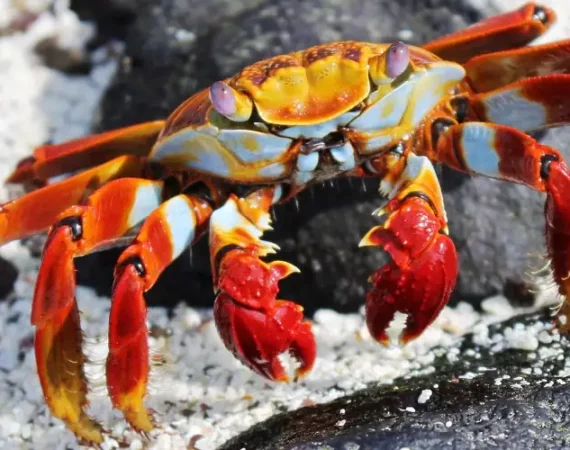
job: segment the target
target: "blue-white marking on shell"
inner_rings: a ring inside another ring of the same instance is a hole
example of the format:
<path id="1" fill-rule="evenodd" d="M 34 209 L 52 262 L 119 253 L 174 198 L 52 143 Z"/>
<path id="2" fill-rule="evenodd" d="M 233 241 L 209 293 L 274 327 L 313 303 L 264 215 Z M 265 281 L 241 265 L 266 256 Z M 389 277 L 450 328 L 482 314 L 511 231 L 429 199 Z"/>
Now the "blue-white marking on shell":
<path id="1" fill-rule="evenodd" d="M 304 138 L 307 139 L 319 139 L 337 130 L 341 126 L 346 126 L 352 120 L 360 114 L 359 112 L 348 112 L 324 122 L 312 125 L 302 125 L 290 127 L 279 132 L 280 136 L 288 137 L 294 139 Z"/>
<path id="2" fill-rule="evenodd" d="M 409 107 L 406 115 L 412 125 L 417 125 L 432 108 L 447 95 L 448 91 L 465 78 L 465 69 L 460 65 L 447 62 L 445 63 L 433 63 L 429 64 L 426 72 L 419 72 L 412 75 L 406 83 L 413 83 L 414 88 Z"/>
<path id="3" fill-rule="evenodd" d="M 150 156 L 150 160 L 161 161 L 174 161 L 190 168 L 215 175 L 239 179 L 243 172 L 251 173 L 255 172 L 251 165 L 286 157 L 292 140 L 266 133 L 243 129 L 220 130 L 212 126 L 203 126 L 198 128 L 187 128 L 163 139 L 156 144 Z M 259 177 L 269 180 L 273 180 L 284 176 L 287 169 L 285 165 L 280 163 L 272 163 L 260 167 L 254 177 Z M 247 180 L 247 175 L 242 177 Z"/>
<path id="4" fill-rule="evenodd" d="M 135 196 L 135 200 L 128 217 L 128 223 L 130 227 L 134 227 L 141 222 L 154 210 L 159 207 L 162 201 L 163 183 L 154 181 L 149 182 L 137 188 Z"/>
<path id="5" fill-rule="evenodd" d="M 319 159 L 319 153 L 320 152 L 316 151 L 308 154 L 299 154 L 297 158 L 297 169 L 302 172 L 311 172 L 315 170 L 318 165 Z"/>
<path id="6" fill-rule="evenodd" d="M 540 103 L 525 98 L 521 95 L 520 88 L 511 90 L 499 91 L 493 94 L 487 94 L 484 101 L 487 116 L 493 123 L 515 127 L 523 131 L 531 131 L 543 127 L 548 121 L 546 108 Z"/>
<path id="7" fill-rule="evenodd" d="M 190 246 L 195 236 L 196 220 L 195 212 L 188 204 L 184 196 L 180 195 L 174 197 L 166 202 L 160 207 L 163 209 L 166 225 L 169 227 L 172 241 L 172 259 L 178 257 L 184 250 Z"/>
<path id="8" fill-rule="evenodd" d="M 257 163 L 257 162 L 274 160 L 283 156 L 288 150 L 291 144 L 291 140 L 267 133 L 248 130 L 221 130 L 217 138 L 238 158 L 243 162 L 248 163 Z M 254 142 L 258 148 L 252 149 L 246 146 Z"/>
<path id="9" fill-rule="evenodd" d="M 278 163 L 273 163 L 263 167 L 259 168 L 257 171 L 257 175 L 263 178 L 270 180 L 274 180 L 282 177 L 286 174 L 287 168 L 284 164 Z"/>
<path id="10" fill-rule="evenodd" d="M 339 147 L 330 149 L 330 153 L 334 160 L 338 163 L 341 170 L 349 170 L 353 169 L 356 165 L 354 150 L 353 146 L 347 141 L 342 147 Z"/>
<path id="11" fill-rule="evenodd" d="M 496 134 L 494 129 L 483 124 L 471 123 L 463 124 L 463 130 L 461 144 L 463 151 L 463 157 L 469 170 L 492 177 L 500 178 L 500 174 L 499 165 L 500 161 L 494 147 L 495 137 Z"/>
<path id="12" fill-rule="evenodd" d="M 350 123 L 350 127 L 362 131 L 370 132 L 398 125 L 401 121 L 402 117 L 408 106 L 410 97 L 414 86 L 412 83 L 404 83 L 371 105 L 359 116 Z M 388 115 L 383 115 L 386 110 Z"/>
<path id="13" fill-rule="evenodd" d="M 391 128 L 387 130 L 383 130 L 376 135 L 372 135 L 368 137 L 363 146 L 359 147 L 360 153 L 365 155 L 377 153 L 379 149 L 387 145 L 399 137 L 396 129 Z"/>

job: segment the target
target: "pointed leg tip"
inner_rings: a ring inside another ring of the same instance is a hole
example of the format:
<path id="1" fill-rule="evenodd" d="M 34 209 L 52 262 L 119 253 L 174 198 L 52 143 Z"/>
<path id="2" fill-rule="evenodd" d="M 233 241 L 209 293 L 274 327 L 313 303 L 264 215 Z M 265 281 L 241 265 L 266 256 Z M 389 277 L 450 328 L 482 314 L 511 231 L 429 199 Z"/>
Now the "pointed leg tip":
<path id="1" fill-rule="evenodd" d="M 102 444 L 104 440 L 104 436 L 106 432 L 100 424 L 86 414 L 82 414 L 79 420 L 73 422 L 68 420 L 64 420 L 67 427 L 78 439 L 92 445 L 98 445 Z"/>
<path id="2" fill-rule="evenodd" d="M 133 429 L 140 433 L 148 433 L 152 431 L 156 426 L 155 421 L 150 411 L 146 407 L 142 406 L 139 410 L 131 410 L 123 411 L 124 416 L 126 420 L 130 425 Z"/>

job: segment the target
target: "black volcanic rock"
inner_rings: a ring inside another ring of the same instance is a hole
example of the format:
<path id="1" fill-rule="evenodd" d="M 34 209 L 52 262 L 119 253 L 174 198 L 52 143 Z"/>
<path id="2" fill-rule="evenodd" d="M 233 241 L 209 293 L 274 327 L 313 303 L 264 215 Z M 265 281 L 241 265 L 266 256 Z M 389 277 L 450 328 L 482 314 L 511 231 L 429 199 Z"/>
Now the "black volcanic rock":
<path id="1" fill-rule="evenodd" d="M 477 344 L 477 337 L 467 335 L 461 344 L 459 358 L 451 364 L 446 356 L 449 349 L 440 349 L 434 363 L 435 370 L 430 373 L 397 380 L 392 385 L 374 386 L 325 404 L 307 407 L 277 415 L 253 427 L 222 445 L 217 450 L 343 450 L 410 449 L 419 450 L 438 449 L 471 450 L 492 448 L 505 450 L 530 449 L 570 449 L 570 436 L 568 429 L 570 398 L 568 358 L 570 354 L 570 346 L 567 340 L 543 331 L 541 342 L 534 352 L 503 347 L 492 350 Z M 490 327 L 489 336 L 506 335 L 507 329 L 535 323 L 538 315 L 535 314 Z M 537 319 L 549 324 L 549 310 Z M 431 394 L 419 401 L 423 390 L 429 390 Z M 499 340 L 492 345 L 501 345 Z"/>

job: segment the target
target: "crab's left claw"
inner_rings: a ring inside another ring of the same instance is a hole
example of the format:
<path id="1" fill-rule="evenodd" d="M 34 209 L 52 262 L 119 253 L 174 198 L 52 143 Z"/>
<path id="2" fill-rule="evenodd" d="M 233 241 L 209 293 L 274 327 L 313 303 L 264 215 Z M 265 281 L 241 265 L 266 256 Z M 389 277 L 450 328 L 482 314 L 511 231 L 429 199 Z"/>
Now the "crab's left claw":
<path id="1" fill-rule="evenodd" d="M 387 345 L 389 340 L 386 330 L 397 311 L 408 315 L 406 326 L 399 340 L 404 344 L 418 337 L 433 321 L 446 304 L 455 285 L 458 269 L 456 250 L 452 241 L 448 236 L 440 232 L 444 224 L 436 217 L 428 204 L 422 197 L 408 197 L 401 205 L 396 201 L 396 210 L 391 214 L 384 225 L 373 228 L 363 239 L 361 245 L 383 246 L 393 260 L 379 269 L 370 278 L 374 288 L 367 294 L 366 305 L 367 324 L 371 334 L 376 340 Z"/>
<path id="2" fill-rule="evenodd" d="M 316 344 L 310 323 L 303 320 L 303 307 L 292 302 L 275 299 L 278 291 L 277 281 L 298 269 L 282 261 L 263 263 L 256 254 L 241 250 L 232 250 L 223 257 L 220 267 L 218 286 L 220 290 L 217 296 L 214 307 L 214 315 L 216 326 L 225 345 L 242 363 L 257 373 L 268 379 L 278 381 L 290 381 L 288 376 L 279 358 L 281 354 L 288 351 L 299 364 L 294 377 L 300 378 L 312 369 L 316 356 Z"/>

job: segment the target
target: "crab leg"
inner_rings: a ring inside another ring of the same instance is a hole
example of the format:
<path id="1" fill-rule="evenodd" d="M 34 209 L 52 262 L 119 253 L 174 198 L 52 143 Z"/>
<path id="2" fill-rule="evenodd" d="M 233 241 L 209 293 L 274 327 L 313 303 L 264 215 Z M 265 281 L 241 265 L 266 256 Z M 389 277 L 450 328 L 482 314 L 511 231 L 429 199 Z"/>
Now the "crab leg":
<path id="1" fill-rule="evenodd" d="M 447 223 L 440 186 L 429 158 L 419 157 L 407 151 L 403 155 L 387 154 L 370 161 L 369 167 L 377 172 L 382 178 L 380 192 L 388 197 L 388 203 L 374 213 L 379 216 L 387 215 L 384 224 L 371 229 L 360 242 L 360 246 L 381 246 L 393 259 L 370 276 L 373 287 L 366 297 L 366 320 L 371 335 L 378 341 L 386 345 L 390 342 L 386 331 L 396 312 L 408 314 L 406 326 L 399 340 L 404 344 L 418 337 L 433 321 L 447 302 L 455 285 L 458 272 L 457 257 L 455 247 L 448 235 Z"/>
<path id="2" fill-rule="evenodd" d="M 0 205 L 0 246 L 10 241 L 20 239 L 46 230 L 55 223 L 62 212 L 67 208 L 80 203 L 95 189 L 114 179 L 120 178 L 142 176 L 145 164 L 141 158 L 132 156 L 122 156 L 104 164 L 61 181 L 31 192 L 13 201 Z"/>
<path id="3" fill-rule="evenodd" d="M 6 182 L 11 183 L 21 183 L 35 179 L 45 180 L 52 177 L 102 164 L 122 155 L 143 156 L 148 155 L 159 133 L 163 129 L 164 121 L 153 121 L 92 135 L 54 145 L 46 145 L 38 147 L 34 152 L 33 157 L 22 160 Z"/>
<path id="4" fill-rule="evenodd" d="M 479 22 L 465 29 L 434 40 L 424 45 L 423 48 L 437 55 L 443 59 L 462 63 L 479 54 L 499 51 L 524 46 L 545 32 L 552 24 L 556 17 L 554 11 L 544 6 L 529 2 L 517 10 L 494 16 Z"/>
<path id="5" fill-rule="evenodd" d="M 163 182 L 126 178 L 111 182 L 93 193 L 83 206 L 73 206 L 62 213 L 58 222 L 51 230 L 44 250 L 33 300 L 31 323 L 36 326 L 35 345 L 37 369 L 46 401 L 53 415 L 63 420 L 71 431 L 81 438 L 91 442 L 102 442 L 101 427 L 83 411 L 87 403 L 87 384 L 83 367 L 85 360 L 82 350 L 82 337 L 78 309 L 75 298 L 75 278 L 73 258 L 84 255 L 104 245 L 112 245 L 160 204 L 162 198 Z"/>
<path id="6" fill-rule="evenodd" d="M 437 142 L 436 152 L 440 161 L 458 170 L 524 184 L 547 194 L 546 211 L 546 236 L 548 252 L 552 262 L 553 274 L 562 295 L 568 298 L 570 294 L 570 257 L 570 204 L 566 195 L 570 190 L 570 171 L 559 152 L 548 146 L 539 143 L 523 132 L 507 126 L 487 123 L 471 122 L 453 126 L 443 132 Z M 561 312 L 565 317 L 565 322 L 561 322 L 565 331 L 570 331 L 570 309 L 566 301 Z"/>
<path id="7" fill-rule="evenodd" d="M 543 76 L 525 79 L 498 89 L 466 98 L 474 111 L 476 119 L 514 127 L 524 131 L 530 131 L 543 128 L 564 125 L 570 123 L 570 104 L 565 100 L 570 92 L 570 74 L 552 74 Z"/>
<path id="8" fill-rule="evenodd" d="M 481 55 L 471 59 L 463 66 L 466 70 L 470 87 L 476 92 L 487 92 L 527 78 L 553 74 L 570 74 L 570 39 L 542 45 L 530 46 L 517 49 Z"/>
<path id="9" fill-rule="evenodd" d="M 138 431 L 147 432 L 153 428 L 153 422 L 149 412 L 142 402 L 146 394 L 149 371 L 149 359 L 148 332 L 146 322 L 146 307 L 143 293 L 151 288 L 165 268 L 203 234 L 212 212 L 212 206 L 209 200 L 200 195 L 182 194 L 170 199 L 153 212 L 145 221 L 135 240 L 120 257 L 115 270 L 115 281 L 113 290 L 109 332 L 109 353 L 106 366 L 108 389 L 113 405 L 123 413 L 127 421 Z"/>
<path id="10" fill-rule="evenodd" d="M 288 382 L 288 377 L 279 359 L 281 353 L 288 351 L 300 363 L 296 371 L 296 379 L 311 371 L 316 355 L 316 345 L 309 321 L 303 321 L 303 308 L 296 303 L 275 299 L 279 290 L 278 281 L 299 269 L 283 261 L 264 262 L 260 259 L 274 252 L 278 247 L 274 244 L 260 239 L 264 231 L 270 229 L 270 207 L 281 199 L 281 186 L 261 188 L 243 199 L 232 195 L 223 206 L 213 213 L 210 223 L 210 242 L 211 262 L 215 289 L 217 294 L 214 306 L 214 317 L 220 335 L 225 345 L 243 364 L 267 379 Z"/>

